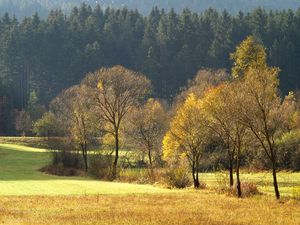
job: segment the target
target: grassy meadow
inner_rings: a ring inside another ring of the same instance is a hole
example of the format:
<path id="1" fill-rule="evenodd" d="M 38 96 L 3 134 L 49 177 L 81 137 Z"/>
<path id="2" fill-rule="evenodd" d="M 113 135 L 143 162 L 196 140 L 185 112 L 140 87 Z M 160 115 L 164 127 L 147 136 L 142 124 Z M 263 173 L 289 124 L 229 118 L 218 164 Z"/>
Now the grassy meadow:
<path id="1" fill-rule="evenodd" d="M 108 182 L 98 181 L 90 178 L 82 177 L 61 177 L 45 174 L 37 171 L 48 163 L 50 159 L 50 153 L 46 150 L 8 144 L 0 144 L 0 195 L 72 195 L 105 194 L 125 194 L 160 193 L 165 193 L 171 191 L 149 185 L 143 185 L 127 184 Z"/>
<path id="2" fill-rule="evenodd" d="M 274 193 L 272 173 L 267 171 L 265 172 L 248 172 L 244 171 L 241 175 L 241 182 L 250 182 L 255 183 L 258 187 L 260 192 L 266 194 L 273 195 Z M 300 173 L 284 172 L 279 172 L 277 178 L 279 183 L 279 187 L 281 195 L 286 197 L 294 195 L 294 192 L 300 190 Z M 216 187 L 221 184 L 222 186 L 229 180 L 227 173 L 201 173 L 200 178 L 210 187 Z"/>
<path id="3" fill-rule="evenodd" d="M 274 199 L 270 173 L 242 173 L 242 180 L 257 183 L 259 190 L 266 194 L 243 199 L 239 199 L 220 194 L 211 189 L 196 191 L 192 189 L 178 190 L 172 190 L 154 186 L 100 181 L 85 177 L 60 177 L 44 174 L 37 170 L 49 162 L 51 153 L 47 150 L 10 144 L 0 144 L 0 224 L 139 224 L 289 224 L 300 224 L 300 202 L 287 197 L 292 194 L 294 188 L 300 186 L 300 173 L 279 173 L 279 182 L 282 195 L 287 196 L 278 202 Z M 205 173 L 200 175 L 201 180 L 207 183 L 209 187 L 215 187 L 226 178 L 226 174 Z"/>
<path id="4" fill-rule="evenodd" d="M 61 196 L 36 196 L 2 197 L 0 200 L 0 223 L 5 224 L 52 224 L 130 224 L 149 225 L 156 224 L 173 225 L 177 224 L 194 225 L 217 225 L 221 224 L 228 225 L 252 224 L 259 225 L 264 225 L 268 224 L 277 225 L 296 225 L 300 223 L 300 203 L 293 200 L 284 200 L 278 201 L 267 196 L 262 196 L 244 199 L 239 199 L 217 194 L 205 190 L 200 192 L 192 191 L 179 193 L 157 194 L 111 195 Z"/>

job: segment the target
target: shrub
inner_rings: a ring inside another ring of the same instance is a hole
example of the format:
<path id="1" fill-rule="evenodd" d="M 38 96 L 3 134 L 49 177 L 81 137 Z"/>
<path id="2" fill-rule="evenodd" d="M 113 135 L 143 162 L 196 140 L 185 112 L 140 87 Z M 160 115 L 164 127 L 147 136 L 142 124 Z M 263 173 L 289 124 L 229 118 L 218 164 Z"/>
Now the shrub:
<path id="1" fill-rule="evenodd" d="M 33 133 L 40 137 L 46 137 L 57 136 L 61 136 L 64 132 L 62 128 L 61 124 L 54 114 L 50 112 L 46 112 L 42 117 L 33 124 Z"/>
<path id="2" fill-rule="evenodd" d="M 90 155 L 89 160 L 89 173 L 93 176 L 100 179 L 106 179 L 111 180 L 112 178 L 112 166 L 113 158 L 111 155 L 93 154 L 95 155 Z"/>
<path id="3" fill-rule="evenodd" d="M 40 171 L 55 175 L 62 176 L 80 176 L 84 174 L 84 172 L 82 172 L 83 165 L 81 157 L 79 153 L 75 153 L 66 151 L 56 151 L 54 152 L 53 152 L 51 164 L 47 166 L 40 169 Z"/>
<path id="4" fill-rule="evenodd" d="M 256 184 L 252 182 L 242 182 L 241 185 L 242 193 L 242 197 L 249 197 L 251 196 L 260 194 L 260 193 Z M 235 187 L 236 192 L 235 193 L 237 196 L 237 190 Z"/>
<path id="5" fill-rule="evenodd" d="M 229 185 L 229 174 L 227 173 L 218 173 L 217 175 L 216 173 L 217 187 L 217 192 L 225 194 L 232 196 L 238 196 L 236 184 L 231 187 Z M 256 184 L 252 182 L 241 182 L 242 197 L 247 197 L 259 194 L 259 191 Z"/>
<path id="6" fill-rule="evenodd" d="M 136 163 L 136 167 L 139 168 L 147 168 L 148 166 L 148 164 L 143 160 L 138 160 Z"/>
<path id="7" fill-rule="evenodd" d="M 226 173 L 220 172 L 222 173 L 218 173 L 214 176 L 216 176 L 217 186 L 217 192 L 224 193 L 226 193 L 230 191 L 229 188 L 230 190 L 229 183 L 229 176 L 227 172 Z"/>
<path id="8" fill-rule="evenodd" d="M 241 183 L 242 197 L 249 197 L 251 196 L 260 194 L 260 193 L 258 189 L 256 184 L 252 182 L 243 182 Z M 227 194 L 231 196 L 238 196 L 236 184 L 232 187 L 227 189 L 226 195 Z"/>
<path id="9" fill-rule="evenodd" d="M 280 153 L 278 158 L 279 162 L 278 165 L 280 165 L 281 169 L 290 169 L 294 171 L 300 171 L 300 130 L 295 130 L 297 131 L 292 131 L 284 134 L 282 138 L 278 141 L 277 146 L 278 144 L 278 152 Z"/>
<path id="10" fill-rule="evenodd" d="M 72 143 L 70 139 L 65 137 L 49 137 L 45 139 L 46 143 L 45 142 L 46 146 L 45 148 L 50 149 L 58 150 L 68 152 L 66 151 L 71 151 L 75 149 L 76 146 Z"/>
<path id="11" fill-rule="evenodd" d="M 83 176 L 84 174 L 85 173 L 81 170 L 73 168 L 65 168 L 61 163 L 56 165 L 51 165 L 44 167 L 39 170 L 42 172 L 44 172 L 48 174 L 60 176 Z"/>
<path id="12" fill-rule="evenodd" d="M 53 165 L 61 165 L 65 168 L 71 168 L 78 169 L 82 169 L 83 167 L 82 159 L 81 155 L 77 152 L 76 153 L 69 151 L 55 151 L 54 153 L 53 151 L 52 164 Z"/>
<path id="13" fill-rule="evenodd" d="M 244 193 L 243 195 L 246 197 L 249 196 L 256 195 L 260 194 L 260 193 L 256 184 L 252 182 L 243 182 L 241 186 Z"/>
<path id="14" fill-rule="evenodd" d="M 125 182 L 134 183 L 145 184 L 149 184 L 153 182 L 151 175 L 151 172 L 147 169 L 124 169 L 120 171 L 120 173 L 119 180 Z"/>
<path id="15" fill-rule="evenodd" d="M 137 159 L 137 155 L 135 151 L 126 151 L 124 154 L 124 151 L 121 157 L 120 156 L 120 161 L 119 163 L 120 167 L 125 169 L 130 168 L 142 168 L 140 167 L 139 167 L 138 162 L 139 160 Z"/>
<path id="16" fill-rule="evenodd" d="M 177 167 L 179 168 L 172 168 L 167 170 L 164 176 L 165 180 L 165 182 L 169 187 L 174 188 L 185 188 L 191 185 L 190 175 L 186 169 L 187 168 L 181 167 Z"/>

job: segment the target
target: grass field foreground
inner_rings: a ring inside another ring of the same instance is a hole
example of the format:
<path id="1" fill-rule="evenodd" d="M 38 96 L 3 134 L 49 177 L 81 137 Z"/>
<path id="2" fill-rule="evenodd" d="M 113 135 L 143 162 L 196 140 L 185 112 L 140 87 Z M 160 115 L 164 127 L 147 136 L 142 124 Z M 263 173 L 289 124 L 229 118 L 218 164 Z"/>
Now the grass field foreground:
<path id="1" fill-rule="evenodd" d="M 175 194 L 133 195 L 120 196 L 116 195 L 81 196 L 40 197 L 36 196 L 28 197 L 4 197 L 0 199 L 0 223 L 17 225 L 18 224 L 84 224 L 128 224 L 150 225 L 155 224 L 174 225 L 178 224 L 199 225 L 229 225 L 248 224 L 263 225 L 267 224 L 278 225 L 295 225 L 300 224 L 300 203 L 292 200 L 281 201 L 277 201 L 267 196 L 261 196 L 244 199 L 239 199 L 213 193 L 209 191 L 204 191 L 194 192 Z"/>
<path id="2" fill-rule="evenodd" d="M 148 185 L 142 185 L 99 181 L 83 177 L 60 177 L 48 175 L 37 170 L 49 162 L 51 154 L 46 150 L 14 145 L 0 145 L 0 224 L 22 225 L 33 224 L 45 225 L 60 224 L 120 224 L 129 225 L 133 224 L 146 225 L 158 224 L 171 225 L 181 224 L 198 225 L 214 225 L 221 224 L 228 225 L 251 224 L 263 225 L 268 224 L 277 225 L 293 225 L 300 224 L 300 202 L 289 198 L 284 198 L 279 201 L 268 195 L 260 195 L 249 198 L 241 199 L 220 194 L 210 189 L 197 191 L 191 189 L 181 190 L 170 190 Z M 242 175 L 244 180 L 256 182 L 260 188 L 265 187 L 272 190 L 268 173 L 246 174 Z M 299 173 L 280 173 L 280 185 L 287 188 L 286 196 L 293 187 L 297 187 L 299 180 Z M 223 179 L 225 174 L 208 174 L 201 174 L 201 178 L 212 187 L 216 186 L 219 179 Z"/>

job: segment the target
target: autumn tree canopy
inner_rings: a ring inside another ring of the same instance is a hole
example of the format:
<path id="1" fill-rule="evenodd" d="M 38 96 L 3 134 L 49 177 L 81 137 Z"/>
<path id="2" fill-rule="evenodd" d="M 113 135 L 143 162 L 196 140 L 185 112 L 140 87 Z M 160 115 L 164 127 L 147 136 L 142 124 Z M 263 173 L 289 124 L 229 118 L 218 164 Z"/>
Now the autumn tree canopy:
<path id="1" fill-rule="evenodd" d="M 161 102 L 150 97 L 145 104 L 139 107 L 134 108 L 127 117 L 127 121 L 124 129 L 127 136 L 131 142 L 135 144 L 136 148 L 141 149 L 142 152 L 145 152 L 148 157 L 149 163 L 150 168 L 152 168 L 154 163 L 159 159 L 162 154 L 161 149 L 162 138 L 166 131 L 168 120 L 167 114 Z"/>
<path id="2" fill-rule="evenodd" d="M 103 68 L 93 73 L 87 75 L 81 83 L 91 89 L 92 93 L 91 97 L 99 115 L 108 125 L 105 126 L 106 130 L 105 131 L 113 136 L 115 140 L 115 159 L 114 161 L 112 174 L 115 178 L 119 156 L 119 142 L 120 128 L 124 120 L 124 118 L 130 111 L 132 109 L 142 103 L 147 95 L 150 94 L 151 88 L 151 83 L 144 75 L 125 68 L 121 66 L 117 66 L 110 68 Z"/>
<path id="3" fill-rule="evenodd" d="M 180 156 L 186 157 L 190 165 L 191 170 L 193 178 L 195 188 L 199 188 L 200 184 L 199 177 L 199 165 L 201 162 L 201 157 L 203 156 L 205 145 L 207 142 L 207 140 L 211 134 L 207 125 L 207 121 L 203 114 L 201 107 L 201 101 L 194 94 L 190 94 L 182 106 L 179 107 L 174 118 L 172 119 L 169 130 L 165 136 L 163 142 L 164 157 L 168 159 L 169 157 Z"/>

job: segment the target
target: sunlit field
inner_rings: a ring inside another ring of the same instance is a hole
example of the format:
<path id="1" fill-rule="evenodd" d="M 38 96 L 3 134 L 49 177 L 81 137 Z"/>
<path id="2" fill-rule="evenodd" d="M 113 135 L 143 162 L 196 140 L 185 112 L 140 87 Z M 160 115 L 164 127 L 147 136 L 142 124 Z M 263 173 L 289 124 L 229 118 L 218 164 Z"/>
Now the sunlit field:
<path id="1" fill-rule="evenodd" d="M 300 225 L 300 68 L 299 64 L 300 38 L 300 0 L 262 0 L 247 4 L 245 0 L 171 0 L 103 0 L 99 1 L 79 0 L 0 0 L 0 224 L 19 225 L 98 225 Z"/>
<path id="2" fill-rule="evenodd" d="M 49 175 L 40 172 L 37 170 L 48 164 L 50 157 L 50 153 L 46 150 L 14 145 L 0 144 L 0 195 L 76 195 L 99 194 L 116 194 L 161 193 L 171 192 L 169 190 L 146 185 L 125 184 L 99 181 L 83 177 L 61 177 Z"/>
<path id="3" fill-rule="evenodd" d="M 202 225 L 236 224 L 263 225 L 267 224 L 278 225 L 295 225 L 300 223 L 300 203 L 292 200 L 277 201 L 271 197 L 261 196 L 252 198 L 242 199 L 220 195 L 207 191 L 202 191 L 196 192 L 193 191 L 184 193 L 169 194 L 117 195 L 72 196 L 40 197 L 36 196 L 26 197 L 2 197 L 0 200 L 0 223 L 9 224 L 81 224 L 126 224 L 130 225 L 139 224 L 165 224 L 173 225 L 177 224 Z"/>
<path id="4" fill-rule="evenodd" d="M 239 199 L 216 193 L 213 189 L 196 191 L 192 189 L 176 190 L 166 189 L 149 185 L 142 185 L 112 182 L 105 182 L 83 177 L 60 177 L 48 175 L 37 170 L 49 162 L 51 154 L 46 150 L 8 144 L 0 144 L 0 151 L 0 208 L 0 224 L 7 224 L 290 224 L 300 224 L 300 202 L 289 198 L 284 198 L 280 201 L 276 201 L 273 196 L 263 195 L 243 199 Z M 244 173 L 241 180 L 256 182 L 262 192 L 272 194 L 271 174 L 267 173 L 258 173 L 248 174 Z M 294 187 L 299 186 L 300 173 L 279 173 L 279 179 L 281 191 L 284 196 L 290 195 Z M 226 178 L 225 174 L 204 173 L 200 175 L 201 180 L 207 183 L 209 187 L 215 187 Z"/>
<path id="5" fill-rule="evenodd" d="M 179 191 L 164 189 L 157 186 L 117 183 L 100 181 L 85 177 L 60 177 L 46 174 L 37 171 L 42 167 L 48 164 L 50 159 L 51 153 L 47 150 L 16 145 L 8 144 L 0 144 L 0 195 L 74 195 L 97 194 L 127 194 L 150 193 L 162 193 L 177 192 Z M 260 191 L 267 194 L 273 195 L 272 176 L 270 172 L 248 173 L 244 172 L 241 176 L 242 182 L 253 182 L 257 184 Z M 300 189 L 300 173 L 280 172 L 278 176 L 279 185 L 282 196 L 292 196 L 295 189 Z M 200 174 L 200 180 L 206 183 L 210 188 L 214 188 L 225 183 L 228 179 L 226 171 L 216 173 L 204 173 Z"/>
<path id="6" fill-rule="evenodd" d="M 273 181 L 271 172 L 265 171 L 267 172 L 257 172 L 253 173 L 243 172 L 241 175 L 241 182 L 252 182 L 256 184 L 261 192 L 267 194 L 273 195 L 274 193 L 273 185 Z M 295 190 L 300 190 L 300 173 L 284 172 L 279 172 L 277 177 L 279 184 L 280 191 L 282 196 L 292 196 Z M 200 175 L 200 179 L 206 183 L 210 187 L 216 187 L 221 184 L 228 180 L 228 176 L 226 172 L 221 173 L 204 173 Z"/>

